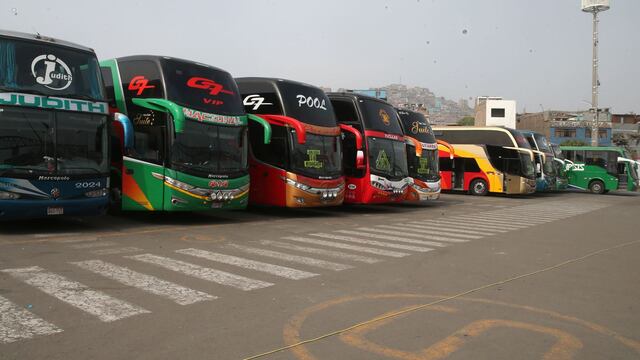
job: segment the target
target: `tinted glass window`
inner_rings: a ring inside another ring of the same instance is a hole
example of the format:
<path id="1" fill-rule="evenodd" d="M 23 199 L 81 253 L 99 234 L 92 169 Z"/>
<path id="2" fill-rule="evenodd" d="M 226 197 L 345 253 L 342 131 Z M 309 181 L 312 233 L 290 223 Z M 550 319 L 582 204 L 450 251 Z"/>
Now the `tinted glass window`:
<path id="1" fill-rule="evenodd" d="M 234 80 L 230 74 L 221 70 L 206 66 L 174 59 L 163 59 L 162 64 L 167 92 L 167 99 L 171 100 L 180 105 L 209 113 L 227 115 L 245 115 L 240 93 Z"/>
<path id="2" fill-rule="evenodd" d="M 528 141 L 525 138 L 519 131 L 511 129 L 507 129 L 515 139 L 518 146 L 519 147 L 530 149 L 532 148 Z M 492 145 L 494 144 L 489 144 Z"/>
<path id="3" fill-rule="evenodd" d="M 616 174 L 618 173 L 617 166 L 617 159 L 618 155 L 616 152 L 608 151 L 585 151 L 585 165 L 591 165 L 598 166 L 604 168 L 609 173 Z"/>
<path id="4" fill-rule="evenodd" d="M 357 109 L 354 103 L 350 100 L 345 100 L 331 99 L 332 105 L 338 122 L 350 125 L 361 131 L 363 130 L 357 113 Z"/>
<path id="5" fill-rule="evenodd" d="M 289 137 L 287 132 L 287 128 L 279 126 L 272 127 L 272 133 L 271 142 L 268 144 L 264 144 L 264 129 L 261 125 L 251 121 L 249 124 L 249 133 L 252 152 L 256 159 L 271 165 L 281 168 L 286 169 L 288 165 L 289 151 L 288 152 L 289 144 Z"/>
<path id="6" fill-rule="evenodd" d="M 483 144 L 497 146 L 507 146 L 511 147 L 514 146 L 513 142 L 506 132 L 501 131 L 483 130 L 456 130 L 440 129 L 434 132 L 436 138 L 443 140 L 452 144 Z M 526 147 L 529 148 L 528 142 Z"/>
<path id="7" fill-rule="evenodd" d="M 285 115 L 306 123 L 319 126 L 332 127 L 336 127 L 336 119 L 331 102 L 326 95 L 321 89 L 304 85 L 286 82 L 279 82 L 278 85 L 280 91 L 285 111 Z"/>
<path id="8" fill-rule="evenodd" d="M 52 112 L 27 109 L 22 109 L 15 107 L 0 108 L 0 147 L 0 174 L 11 173 L 15 175 L 35 173 L 55 173 L 55 158 L 54 141 L 55 137 L 54 126 L 54 117 Z"/>
<path id="9" fill-rule="evenodd" d="M 0 87 L 10 90 L 41 93 L 52 96 L 78 98 L 90 98 L 96 100 L 104 100 L 103 86 L 98 63 L 95 54 L 71 48 L 35 42 L 2 38 L 0 42 Z"/>
<path id="10" fill-rule="evenodd" d="M 106 94 L 105 93 L 106 99 L 111 106 L 115 105 L 115 96 L 113 80 L 113 76 L 111 68 L 107 67 L 101 67 L 101 72 L 104 83 Z"/>
<path id="11" fill-rule="evenodd" d="M 395 109 L 389 104 L 384 102 L 367 99 L 360 100 L 360 103 L 364 118 L 364 123 L 367 130 L 375 130 L 395 134 L 403 134 L 399 121 L 399 117 Z"/>
<path id="12" fill-rule="evenodd" d="M 546 137 L 540 134 L 535 134 L 533 135 L 535 139 L 540 151 L 542 151 L 546 153 L 555 153 L 548 142 Z"/>
<path id="13" fill-rule="evenodd" d="M 504 118 L 505 116 L 505 109 L 503 108 L 492 108 L 491 111 L 491 117 Z"/>
<path id="14" fill-rule="evenodd" d="M 422 142 L 427 143 L 435 143 L 436 141 L 429 123 L 425 117 L 420 113 L 403 110 L 398 110 L 404 132 L 407 135 L 413 137 Z"/>

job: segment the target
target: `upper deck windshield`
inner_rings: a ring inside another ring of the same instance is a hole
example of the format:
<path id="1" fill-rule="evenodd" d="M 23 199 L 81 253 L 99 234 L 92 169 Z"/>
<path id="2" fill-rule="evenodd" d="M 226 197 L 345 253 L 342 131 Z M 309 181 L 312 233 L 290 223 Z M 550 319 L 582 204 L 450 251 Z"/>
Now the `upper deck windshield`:
<path id="1" fill-rule="evenodd" d="M 94 53 L 77 49 L 40 42 L 5 37 L 0 39 L 0 92 L 20 92 L 41 95 L 99 101 L 103 101 L 105 97 L 99 65 Z"/>
<path id="2" fill-rule="evenodd" d="M 424 143 L 437 143 L 431 127 L 424 115 L 416 112 L 411 111 L 399 110 L 398 112 L 405 135 L 410 136 Z"/>
<path id="3" fill-rule="evenodd" d="M 515 147 L 520 147 L 526 149 L 531 149 L 531 146 L 525 137 L 521 133 L 516 130 L 505 128 L 468 128 L 447 127 L 434 130 L 435 137 L 451 144 L 473 144 L 494 146 Z"/>
<path id="4" fill-rule="evenodd" d="M 162 65 L 167 95 L 167 99 L 185 107 L 213 114 L 243 116 L 245 113 L 241 97 L 236 84 L 231 75 L 227 72 L 204 65 L 173 59 L 162 59 Z"/>
<path id="5" fill-rule="evenodd" d="M 372 130 L 401 135 L 403 132 L 400 126 L 399 118 L 395 109 L 387 103 L 370 99 L 364 99 L 360 100 L 364 118 L 364 125 L 367 130 Z"/>
<path id="6" fill-rule="evenodd" d="M 372 174 L 384 177 L 390 180 L 399 180 L 408 176 L 408 169 L 406 151 L 406 147 L 404 142 L 372 137 L 368 137 L 368 147 L 370 170 Z"/>
<path id="7" fill-rule="evenodd" d="M 280 82 L 278 86 L 283 104 L 284 114 L 299 121 L 312 125 L 326 127 L 337 127 L 337 122 L 331 102 L 324 92 L 321 89 L 296 83 L 288 82 Z"/>
<path id="8" fill-rule="evenodd" d="M 535 133 L 533 135 L 535 139 L 537 144 L 538 150 L 547 153 L 554 153 L 553 150 L 547 140 L 546 137 L 540 134 Z"/>

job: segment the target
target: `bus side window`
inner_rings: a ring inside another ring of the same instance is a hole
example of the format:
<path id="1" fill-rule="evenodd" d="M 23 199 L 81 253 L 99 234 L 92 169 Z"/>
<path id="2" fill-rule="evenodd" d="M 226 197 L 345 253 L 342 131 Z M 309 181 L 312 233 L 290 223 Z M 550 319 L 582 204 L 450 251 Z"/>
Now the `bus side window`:
<path id="1" fill-rule="evenodd" d="M 452 171 L 453 167 L 453 160 L 448 156 L 444 157 L 440 157 L 439 165 L 440 167 L 440 171 Z"/>
<path id="2" fill-rule="evenodd" d="M 338 100 L 332 99 L 331 101 L 338 123 L 342 124 L 346 124 L 352 126 L 362 133 L 363 128 L 360 124 L 359 119 L 355 105 L 352 101 L 348 100 Z"/>
<path id="3" fill-rule="evenodd" d="M 574 150 L 565 150 L 561 152 L 563 154 L 565 159 L 576 162 L 575 161 Z"/>
<path id="4" fill-rule="evenodd" d="M 584 163 L 585 161 L 584 151 L 582 150 L 576 150 L 575 153 L 575 160 L 574 162 Z"/>
<path id="5" fill-rule="evenodd" d="M 272 135 L 270 144 L 264 144 L 264 128 L 256 122 L 250 121 L 249 124 L 249 136 L 252 153 L 255 158 L 262 162 L 282 168 L 287 168 L 287 159 L 289 158 L 288 149 L 288 132 L 287 128 L 280 126 L 272 126 Z"/>
<path id="6" fill-rule="evenodd" d="M 464 166 L 465 172 L 481 172 L 481 170 L 477 163 L 476 159 L 474 158 L 465 158 Z"/>
<path id="7" fill-rule="evenodd" d="M 356 168 L 356 158 L 357 152 L 355 138 L 353 134 L 346 132 L 342 132 L 342 143 L 343 165 L 344 175 L 352 177 L 360 177 L 364 176 L 364 170 L 360 170 Z M 340 100 L 332 99 L 331 101 L 338 123 L 352 126 L 359 131 L 362 132 L 362 127 L 360 124 L 355 105 L 351 100 Z"/>

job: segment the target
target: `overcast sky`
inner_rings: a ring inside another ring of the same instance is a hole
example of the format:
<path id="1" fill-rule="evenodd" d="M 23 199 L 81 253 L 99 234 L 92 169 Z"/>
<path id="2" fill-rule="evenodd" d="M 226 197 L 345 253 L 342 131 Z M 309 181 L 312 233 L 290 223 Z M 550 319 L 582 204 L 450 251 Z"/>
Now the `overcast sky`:
<path id="1" fill-rule="evenodd" d="M 368 88 L 400 82 L 405 85 L 428 87 L 437 94 L 454 100 L 488 95 L 517 100 L 519 111 L 536 112 L 542 108 L 569 110 L 587 108 L 591 97 L 591 15 L 580 12 L 580 0 L 328 0 L 316 1 L 294 0 L 147 0 L 71 1 L 3 0 L 0 6 L 0 28 L 28 32 L 38 32 L 89 46 L 95 49 L 100 59 L 137 54 L 158 54 L 195 60 L 225 69 L 235 76 L 269 76 L 286 78 L 334 88 Z M 601 15 L 600 105 L 618 112 L 640 111 L 640 0 L 611 0 L 612 8 Z"/>

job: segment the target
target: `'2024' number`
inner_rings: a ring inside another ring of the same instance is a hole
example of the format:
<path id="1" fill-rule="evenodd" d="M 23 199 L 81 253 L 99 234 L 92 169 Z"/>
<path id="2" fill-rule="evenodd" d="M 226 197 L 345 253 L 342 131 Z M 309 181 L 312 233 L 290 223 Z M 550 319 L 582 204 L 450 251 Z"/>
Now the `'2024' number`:
<path id="1" fill-rule="evenodd" d="M 101 187 L 101 182 L 99 181 L 90 181 L 86 182 L 79 182 L 75 184 L 75 188 L 78 189 L 85 189 L 97 187 Z"/>

